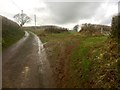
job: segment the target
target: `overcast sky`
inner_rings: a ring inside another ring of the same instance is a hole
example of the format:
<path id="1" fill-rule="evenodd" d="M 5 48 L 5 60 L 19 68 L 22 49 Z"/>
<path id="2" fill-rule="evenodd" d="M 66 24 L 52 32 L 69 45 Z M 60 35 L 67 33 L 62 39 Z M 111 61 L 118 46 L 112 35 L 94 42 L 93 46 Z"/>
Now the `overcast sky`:
<path id="1" fill-rule="evenodd" d="M 70 29 L 77 24 L 81 25 L 83 23 L 88 23 L 101 24 L 110 25 L 111 23 L 112 16 L 117 14 L 118 12 L 118 0 L 101 0 L 101 2 L 97 0 L 73 0 L 61 0 L 57 1 L 53 0 L 49 0 L 49 2 L 46 0 L 42 1 L 44 0 L 0 0 L 0 15 L 5 16 L 10 19 L 14 20 L 13 17 L 16 14 L 21 12 L 22 9 L 24 13 L 25 13 L 32 18 L 32 21 L 29 23 L 24 25 L 34 25 L 34 14 L 36 14 L 37 18 L 37 25 L 53 25 L 53 24 L 65 27 L 70 28 Z"/>

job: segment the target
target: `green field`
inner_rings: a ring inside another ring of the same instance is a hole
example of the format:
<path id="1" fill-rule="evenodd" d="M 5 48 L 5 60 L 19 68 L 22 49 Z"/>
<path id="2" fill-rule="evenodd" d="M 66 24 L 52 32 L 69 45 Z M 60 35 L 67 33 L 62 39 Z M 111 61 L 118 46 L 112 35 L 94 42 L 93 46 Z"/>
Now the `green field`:
<path id="1" fill-rule="evenodd" d="M 81 34 L 73 32 L 69 32 L 56 34 L 52 33 L 46 33 L 43 31 L 38 30 L 36 31 L 33 30 L 33 32 L 37 34 L 39 36 L 43 43 L 47 43 L 43 46 L 45 46 L 48 57 L 49 60 L 54 70 L 55 68 L 54 74 L 56 79 L 55 79 L 57 83 L 57 87 L 72 87 L 70 88 L 77 87 L 105 87 L 103 88 L 112 87 L 117 87 L 117 78 L 116 70 L 117 66 L 116 59 L 113 57 L 109 55 L 111 55 L 109 49 L 110 51 L 110 43 L 109 45 L 110 39 L 106 36 L 82 36 Z M 111 59 L 107 57 L 111 57 L 113 59 Z M 115 51 L 115 50 L 116 49 L 112 50 Z"/>

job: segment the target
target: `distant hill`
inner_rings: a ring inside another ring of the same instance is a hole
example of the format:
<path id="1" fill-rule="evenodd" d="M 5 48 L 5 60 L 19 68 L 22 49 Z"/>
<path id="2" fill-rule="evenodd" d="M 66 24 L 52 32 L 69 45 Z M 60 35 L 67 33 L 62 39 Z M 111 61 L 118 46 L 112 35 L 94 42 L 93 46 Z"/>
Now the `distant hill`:
<path id="1" fill-rule="evenodd" d="M 68 29 L 66 28 L 61 27 L 52 25 L 46 25 L 44 26 L 35 26 L 37 27 L 34 26 L 24 27 L 25 30 L 34 30 L 32 29 L 37 30 L 43 30 L 50 33 L 55 33 L 68 32 Z"/>
<path id="2" fill-rule="evenodd" d="M 24 34 L 24 31 L 21 30 L 19 25 L 13 21 L 6 18 L 7 17 L 1 16 L 0 17 L 1 19 L 2 17 L 2 43 L 3 49 L 8 47 L 19 40 Z"/>

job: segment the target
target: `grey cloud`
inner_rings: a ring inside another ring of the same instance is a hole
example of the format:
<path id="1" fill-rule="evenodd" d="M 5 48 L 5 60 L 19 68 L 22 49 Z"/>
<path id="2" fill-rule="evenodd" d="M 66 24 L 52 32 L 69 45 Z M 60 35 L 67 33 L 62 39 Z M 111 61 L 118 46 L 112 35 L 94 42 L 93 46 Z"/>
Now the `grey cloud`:
<path id="1" fill-rule="evenodd" d="M 118 13 L 120 13 L 120 0 L 118 3 Z"/>
<path id="2" fill-rule="evenodd" d="M 41 12 L 46 10 L 47 9 L 43 7 L 41 8 L 35 8 L 33 9 L 37 12 Z"/>
<path id="3" fill-rule="evenodd" d="M 77 22 L 82 19 L 88 19 L 92 17 L 94 15 L 101 4 L 102 3 L 88 2 L 49 2 L 49 3 L 47 2 L 46 4 L 49 9 L 50 10 L 53 17 L 52 17 L 55 23 L 60 24 L 73 23 Z"/>
<path id="4" fill-rule="evenodd" d="M 110 17 L 103 18 L 103 19 L 100 24 L 102 24 L 106 25 L 111 24 L 112 18 L 112 16 L 108 16 Z"/>

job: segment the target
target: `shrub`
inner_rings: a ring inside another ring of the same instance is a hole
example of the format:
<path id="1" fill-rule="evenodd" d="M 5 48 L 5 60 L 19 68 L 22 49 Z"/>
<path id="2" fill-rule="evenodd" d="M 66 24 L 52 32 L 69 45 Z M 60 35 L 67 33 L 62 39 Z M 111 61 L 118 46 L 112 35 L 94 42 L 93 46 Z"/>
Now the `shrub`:
<path id="1" fill-rule="evenodd" d="M 112 25 L 111 30 L 112 28 L 111 35 L 112 37 L 117 39 L 120 38 L 120 15 L 116 15 L 118 16 L 114 16 L 112 19 L 112 23 L 111 27 Z"/>

